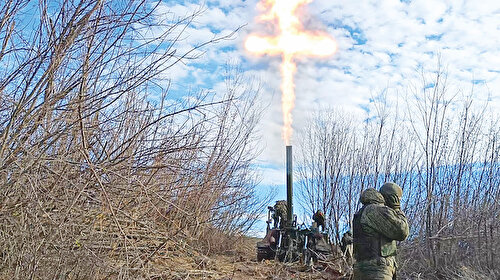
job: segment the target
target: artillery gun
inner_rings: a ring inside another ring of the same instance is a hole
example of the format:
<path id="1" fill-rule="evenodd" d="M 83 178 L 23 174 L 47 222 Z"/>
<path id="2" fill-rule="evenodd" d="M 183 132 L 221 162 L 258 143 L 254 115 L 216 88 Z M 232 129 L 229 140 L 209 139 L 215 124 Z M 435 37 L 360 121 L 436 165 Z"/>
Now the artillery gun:
<path id="1" fill-rule="evenodd" d="M 318 260 L 325 260 L 332 255 L 332 248 L 328 234 L 323 227 L 322 232 L 315 222 L 309 227 L 303 224 L 297 226 L 297 217 L 293 213 L 293 202 L 292 204 L 293 191 L 292 180 L 293 182 L 292 169 L 292 146 L 286 146 L 286 174 L 287 200 L 277 201 L 274 207 L 269 206 L 268 209 L 266 235 L 262 240 L 257 243 L 257 260 L 261 261 L 265 259 L 276 259 L 282 262 L 291 262 L 300 261 L 307 265 L 311 265 Z"/>

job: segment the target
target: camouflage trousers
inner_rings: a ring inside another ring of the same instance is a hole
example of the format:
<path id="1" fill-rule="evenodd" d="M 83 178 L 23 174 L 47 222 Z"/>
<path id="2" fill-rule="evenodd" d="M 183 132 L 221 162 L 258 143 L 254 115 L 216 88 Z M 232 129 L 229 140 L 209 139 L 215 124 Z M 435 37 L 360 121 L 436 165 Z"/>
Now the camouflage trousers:
<path id="1" fill-rule="evenodd" d="M 354 269 L 354 280 L 391 280 L 395 279 L 396 272 L 397 266 L 396 262 L 395 257 L 391 256 L 386 258 L 380 257 L 375 259 L 356 262 L 353 267 Z"/>

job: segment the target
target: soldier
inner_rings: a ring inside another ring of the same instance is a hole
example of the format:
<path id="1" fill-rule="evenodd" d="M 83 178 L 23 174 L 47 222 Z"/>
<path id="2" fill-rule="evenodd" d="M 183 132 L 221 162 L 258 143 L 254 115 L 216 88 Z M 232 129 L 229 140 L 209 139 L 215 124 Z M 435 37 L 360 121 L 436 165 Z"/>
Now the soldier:
<path id="1" fill-rule="evenodd" d="M 325 217 L 322 211 L 318 210 L 314 213 L 314 214 L 312 218 L 316 223 L 319 229 L 321 226 L 321 230 L 325 231 Z"/>
<path id="2" fill-rule="evenodd" d="M 274 221 L 274 227 L 278 228 L 282 228 L 285 227 L 286 223 L 287 215 L 287 201 L 285 200 L 278 200 L 280 201 L 276 201 L 276 203 L 274 207 L 274 212 L 272 216 L 272 217 Z"/>
<path id="3" fill-rule="evenodd" d="M 380 193 L 371 187 L 362 193 L 361 198 L 362 208 L 354 215 L 353 224 L 354 246 L 354 257 L 357 261 L 354 265 L 354 280 L 387 280 L 396 279 L 396 264 L 395 257 L 397 248 L 396 244 L 396 240 L 401 241 L 405 240 L 408 235 L 409 231 L 407 220 L 404 214 L 400 209 L 400 201 L 402 194 L 401 188 L 396 183 L 386 183 L 380 188 Z"/>
<path id="4" fill-rule="evenodd" d="M 351 265 L 352 263 L 352 250 L 353 244 L 352 246 L 353 241 L 353 237 L 351 232 L 352 231 L 348 230 L 343 235 L 340 246 L 341 246 L 341 250 L 348 264 Z"/>
<path id="5" fill-rule="evenodd" d="M 352 234 L 350 230 L 349 230 L 344 233 L 342 238 L 341 241 L 341 248 L 342 252 L 345 252 L 347 250 L 347 246 L 353 243 L 353 239 Z"/>

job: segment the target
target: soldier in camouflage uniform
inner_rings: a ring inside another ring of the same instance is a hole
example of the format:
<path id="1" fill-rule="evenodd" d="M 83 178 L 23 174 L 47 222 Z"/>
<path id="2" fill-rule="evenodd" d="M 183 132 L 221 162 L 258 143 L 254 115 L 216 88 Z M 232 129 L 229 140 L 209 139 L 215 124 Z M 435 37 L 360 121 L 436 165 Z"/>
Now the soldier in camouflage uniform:
<path id="1" fill-rule="evenodd" d="M 352 242 L 353 244 L 353 239 L 352 232 L 349 230 L 343 234 L 343 236 L 341 240 L 341 245 L 340 243 L 341 250 L 348 264 L 351 265 L 352 263 L 352 257 L 353 247 Z"/>
<path id="2" fill-rule="evenodd" d="M 372 188 L 365 190 L 362 194 L 360 199 L 363 206 L 354 216 L 353 222 L 354 254 L 356 261 L 354 265 L 354 280 L 389 280 L 396 279 L 396 270 L 397 266 L 395 258 L 397 248 L 396 244 L 396 240 L 400 241 L 405 240 L 408 235 L 409 231 L 407 220 L 404 214 L 400 209 L 400 200 L 402 195 L 402 191 L 400 187 L 393 183 L 386 183 L 381 188 L 379 192 Z"/>
<path id="3" fill-rule="evenodd" d="M 287 214 L 287 201 L 285 200 L 278 200 L 280 201 L 276 201 L 276 203 L 274 207 L 274 212 L 272 216 L 272 217 L 274 221 L 274 226 L 277 228 L 283 228 L 286 226 Z"/>
<path id="4" fill-rule="evenodd" d="M 312 217 L 313 221 L 316 222 L 316 223 L 319 229 L 320 227 L 324 232 L 325 228 L 325 216 L 322 211 L 318 210 L 317 210 Z"/>

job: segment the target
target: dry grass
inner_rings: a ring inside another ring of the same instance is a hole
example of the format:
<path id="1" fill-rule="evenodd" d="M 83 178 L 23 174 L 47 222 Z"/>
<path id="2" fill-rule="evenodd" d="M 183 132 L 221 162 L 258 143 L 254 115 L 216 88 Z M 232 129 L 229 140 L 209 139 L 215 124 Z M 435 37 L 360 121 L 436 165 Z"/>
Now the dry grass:
<path id="1" fill-rule="evenodd" d="M 275 280 L 296 279 L 349 279 L 344 277 L 341 270 L 342 264 L 338 262 L 326 264 L 319 264 L 313 268 L 306 267 L 298 263 L 282 263 L 267 260 L 260 263 L 256 261 L 255 246 L 258 239 L 243 237 L 234 245 L 234 251 L 229 254 L 208 256 L 202 254 L 187 247 L 181 248 L 177 246 L 175 251 L 165 250 L 157 256 L 153 262 L 155 266 L 163 268 L 163 272 L 155 276 L 159 279 L 216 279 L 225 280 L 271 279 Z"/>

